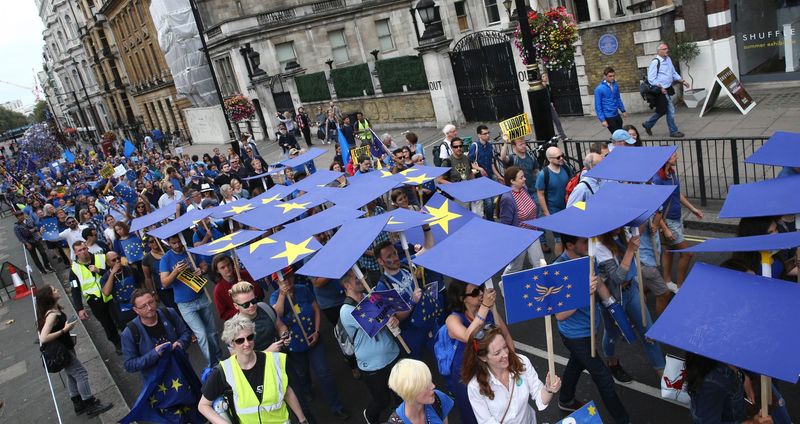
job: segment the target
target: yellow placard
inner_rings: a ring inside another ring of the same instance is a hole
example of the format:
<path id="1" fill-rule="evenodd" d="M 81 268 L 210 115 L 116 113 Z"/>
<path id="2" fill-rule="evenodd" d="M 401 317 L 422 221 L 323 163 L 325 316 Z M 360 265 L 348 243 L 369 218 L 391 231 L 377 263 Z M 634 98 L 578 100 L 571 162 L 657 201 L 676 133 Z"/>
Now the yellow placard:
<path id="1" fill-rule="evenodd" d="M 355 148 L 350 150 L 350 156 L 353 164 L 358 166 L 358 159 L 361 155 L 365 155 L 371 158 L 370 146 L 366 145 L 361 147 Z"/>
<path id="2" fill-rule="evenodd" d="M 104 178 L 109 178 L 114 175 L 115 169 L 114 171 L 114 167 L 109 163 L 105 163 L 107 164 L 100 170 L 100 175 Z"/>
<path id="3" fill-rule="evenodd" d="M 518 138 L 527 136 L 533 133 L 527 113 L 524 113 L 517 116 L 510 118 L 499 123 L 502 133 L 507 136 L 509 141 L 512 141 Z"/>
<path id="4" fill-rule="evenodd" d="M 190 288 L 196 293 L 199 293 L 207 283 L 207 280 L 204 278 L 196 275 L 188 268 L 178 274 L 177 279 L 184 284 Z"/>

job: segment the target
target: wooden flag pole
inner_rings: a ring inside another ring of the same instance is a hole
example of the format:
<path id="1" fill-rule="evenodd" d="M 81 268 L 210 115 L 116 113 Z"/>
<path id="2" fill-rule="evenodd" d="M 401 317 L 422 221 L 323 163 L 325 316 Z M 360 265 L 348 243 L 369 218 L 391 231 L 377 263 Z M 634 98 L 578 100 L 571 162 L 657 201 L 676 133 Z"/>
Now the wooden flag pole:
<path id="1" fill-rule="evenodd" d="M 297 322 L 306 343 L 306 344 L 310 346 L 310 342 L 307 335 L 306 331 L 300 318 L 295 308 L 295 304 L 291 296 L 287 292 L 287 299 L 289 302 L 292 313 L 294 317 Z M 278 277 L 280 284 L 285 282 L 284 276 L 282 271 L 278 271 Z"/>
<path id="2" fill-rule="evenodd" d="M 351 267 L 358 280 L 362 282 L 368 293 L 372 290 L 371 289 L 366 281 L 364 276 L 357 263 L 356 263 Z M 409 354 L 412 352 L 404 340 L 400 333 L 399 325 L 393 329 L 389 329 L 391 333 L 395 336 L 400 343 L 404 350 Z"/>
<path id="3" fill-rule="evenodd" d="M 408 263 L 411 273 L 413 282 L 414 282 L 415 290 L 420 288 L 416 275 L 415 271 L 413 262 L 412 264 L 411 256 L 409 252 L 409 245 L 405 233 L 401 231 L 400 236 L 401 245 Z"/>
<path id="4" fill-rule="evenodd" d="M 232 257 L 234 268 L 237 278 L 237 282 L 242 281 L 239 261 L 238 256 L 234 249 Z M 229 224 L 231 233 L 234 233 L 234 224 L 233 220 L 230 216 L 229 219 Z"/>
<path id="5" fill-rule="evenodd" d="M 760 413 L 762 417 L 768 417 L 768 408 L 772 401 L 771 382 L 771 377 L 763 375 L 761 375 L 761 409 Z M 773 261 L 771 252 L 767 251 L 760 251 L 761 260 L 762 274 L 763 277 L 772 278 L 772 261 Z"/>
<path id="6" fill-rule="evenodd" d="M 646 315 L 647 307 L 642 274 L 642 270 L 639 247 L 635 252 L 634 256 L 637 273 L 637 277 L 639 293 L 639 297 L 641 309 L 641 315 L 642 329 L 646 328 L 647 324 Z M 639 236 L 640 234 L 638 227 L 631 227 L 631 232 L 633 236 Z"/>
<path id="7" fill-rule="evenodd" d="M 553 345 L 552 315 L 546 315 L 545 318 L 546 340 L 546 344 L 548 357 L 548 368 L 551 380 L 556 374 L 555 371 L 554 350 Z M 542 258 L 539 262 L 539 268 L 547 266 L 546 260 Z"/>
<path id="8" fill-rule="evenodd" d="M 592 358 L 596 357 L 595 319 L 595 296 L 590 294 L 590 326 L 591 356 Z M 589 251 L 590 281 L 595 278 L 595 264 L 596 244 L 597 240 L 596 237 L 590 237 L 588 247 Z"/>
<path id="9" fill-rule="evenodd" d="M 192 253 L 188 251 L 188 246 L 186 242 L 185 238 L 182 232 L 179 232 L 178 234 L 182 244 L 183 244 L 185 250 L 189 261 L 193 270 L 198 268 L 194 260 Z M 213 303 L 213 300 L 208 292 L 205 287 L 202 289 L 209 301 Z"/>

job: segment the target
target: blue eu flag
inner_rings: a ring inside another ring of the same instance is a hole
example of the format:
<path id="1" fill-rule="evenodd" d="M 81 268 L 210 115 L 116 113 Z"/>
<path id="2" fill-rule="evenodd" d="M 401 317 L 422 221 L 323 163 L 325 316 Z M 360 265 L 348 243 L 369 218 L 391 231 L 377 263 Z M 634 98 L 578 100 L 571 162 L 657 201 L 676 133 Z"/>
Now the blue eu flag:
<path id="1" fill-rule="evenodd" d="M 136 421 L 146 421 L 160 423 L 197 423 L 205 421 L 198 411 L 197 407 L 201 394 L 201 385 L 184 352 L 180 351 L 166 351 L 156 365 L 157 369 L 145 382 L 139 395 L 129 414 L 122 418 L 118 423 L 127 424 Z"/>
<path id="2" fill-rule="evenodd" d="M 129 262 L 136 262 L 140 261 L 144 258 L 145 254 L 144 245 L 141 239 L 136 236 L 132 235 L 128 238 L 120 241 L 124 255 Z"/>
<path id="3" fill-rule="evenodd" d="M 581 408 L 577 410 L 564 419 L 555 424 L 602 424 L 602 420 L 596 407 L 592 401 L 590 401 Z"/>
<path id="4" fill-rule="evenodd" d="M 502 277 L 507 316 L 507 322 L 510 324 L 533 319 L 563 311 L 586 307 L 589 303 L 589 261 L 588 257 L 572 260 L 511 274 Z"/>

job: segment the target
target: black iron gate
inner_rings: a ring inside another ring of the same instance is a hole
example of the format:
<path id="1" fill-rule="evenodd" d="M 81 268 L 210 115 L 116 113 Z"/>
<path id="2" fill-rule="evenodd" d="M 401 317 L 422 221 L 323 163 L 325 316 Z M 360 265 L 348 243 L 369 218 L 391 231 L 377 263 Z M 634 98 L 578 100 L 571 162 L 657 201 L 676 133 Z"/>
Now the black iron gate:
<path id="1" fill-rule="evenodd" d="M 575 64 L 568 70 L 564 69 L 555 71 L 548 71 L 551 94 L 556 110 L 560 116 L 582 116 L 583 112 L 581 96 Z"/>
<path id="2" fill-rule="evenodd" d="M 481 31 L 467 35 L 458 42 L 450 53 L 450 56 L 462 110 L 467 120 L 473 122 L 494 122 L 506 119 L 523 113 L 523 105 L 509 39 L 505 34 L 495 31 Z"/>

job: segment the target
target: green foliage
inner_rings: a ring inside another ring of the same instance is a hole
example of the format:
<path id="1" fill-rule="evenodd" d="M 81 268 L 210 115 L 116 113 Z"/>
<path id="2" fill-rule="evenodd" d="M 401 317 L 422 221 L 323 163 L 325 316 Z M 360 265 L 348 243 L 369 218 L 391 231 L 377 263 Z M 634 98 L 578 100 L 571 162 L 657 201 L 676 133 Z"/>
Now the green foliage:
<path id="1" fill-rule="evenodd" d="M 13 111 L 8 110 L 4 108 L 0 108 L 0 132 L 3 132 L 12 129 L 24 126 L 28 124 L 28 118 L 24 115 L 20 113 Z"/>
<path id="2" fill-rule="evenodd" d="M 30 117 L 30 123 L 39 123 L 45 121 L 45 116 L 44 112 L 47 107 L 47 103 L 41 99 L 35 106 L 32 113 Z"/>
<path id="3" fill-rule="evenodd" d="M 690 73 L 689 67 L 689 63 L 700 55 L 700 50 L 698 46 L 695 42 L 687 41 L 678 41 L 672 48 L 669 55 L 681 65 L 686 65 L 687 73 L 693 84 L 693 78 Z"/>
<path id="4" fill-rule="evenodd" d="M 330 93 L 324 71 L 311 74 L 294 77 L 300 99 L 303 102 L 312 102 L 332 99 Z"/>
<path id="5" fill-rule="evenodd" d="M 376 68 L 383 93 L 391 93 L 402 92 L 402 86 L 406 85 L 409 90 L 424 90 L 428 88 L 424 65 L 422 59 L 418 56 L 406 56 L 396 58 L 380 60 L 376 62 Z"/>
<path id="6" fill-rule="evenodd" d="M 368 65 L 364 64 L 341 68 L 333 69 L 331 75 L 338 98 L 346 98 L 359 97 L 363 96 L 363 90 L 369 95 L 375 94 Z"/>

